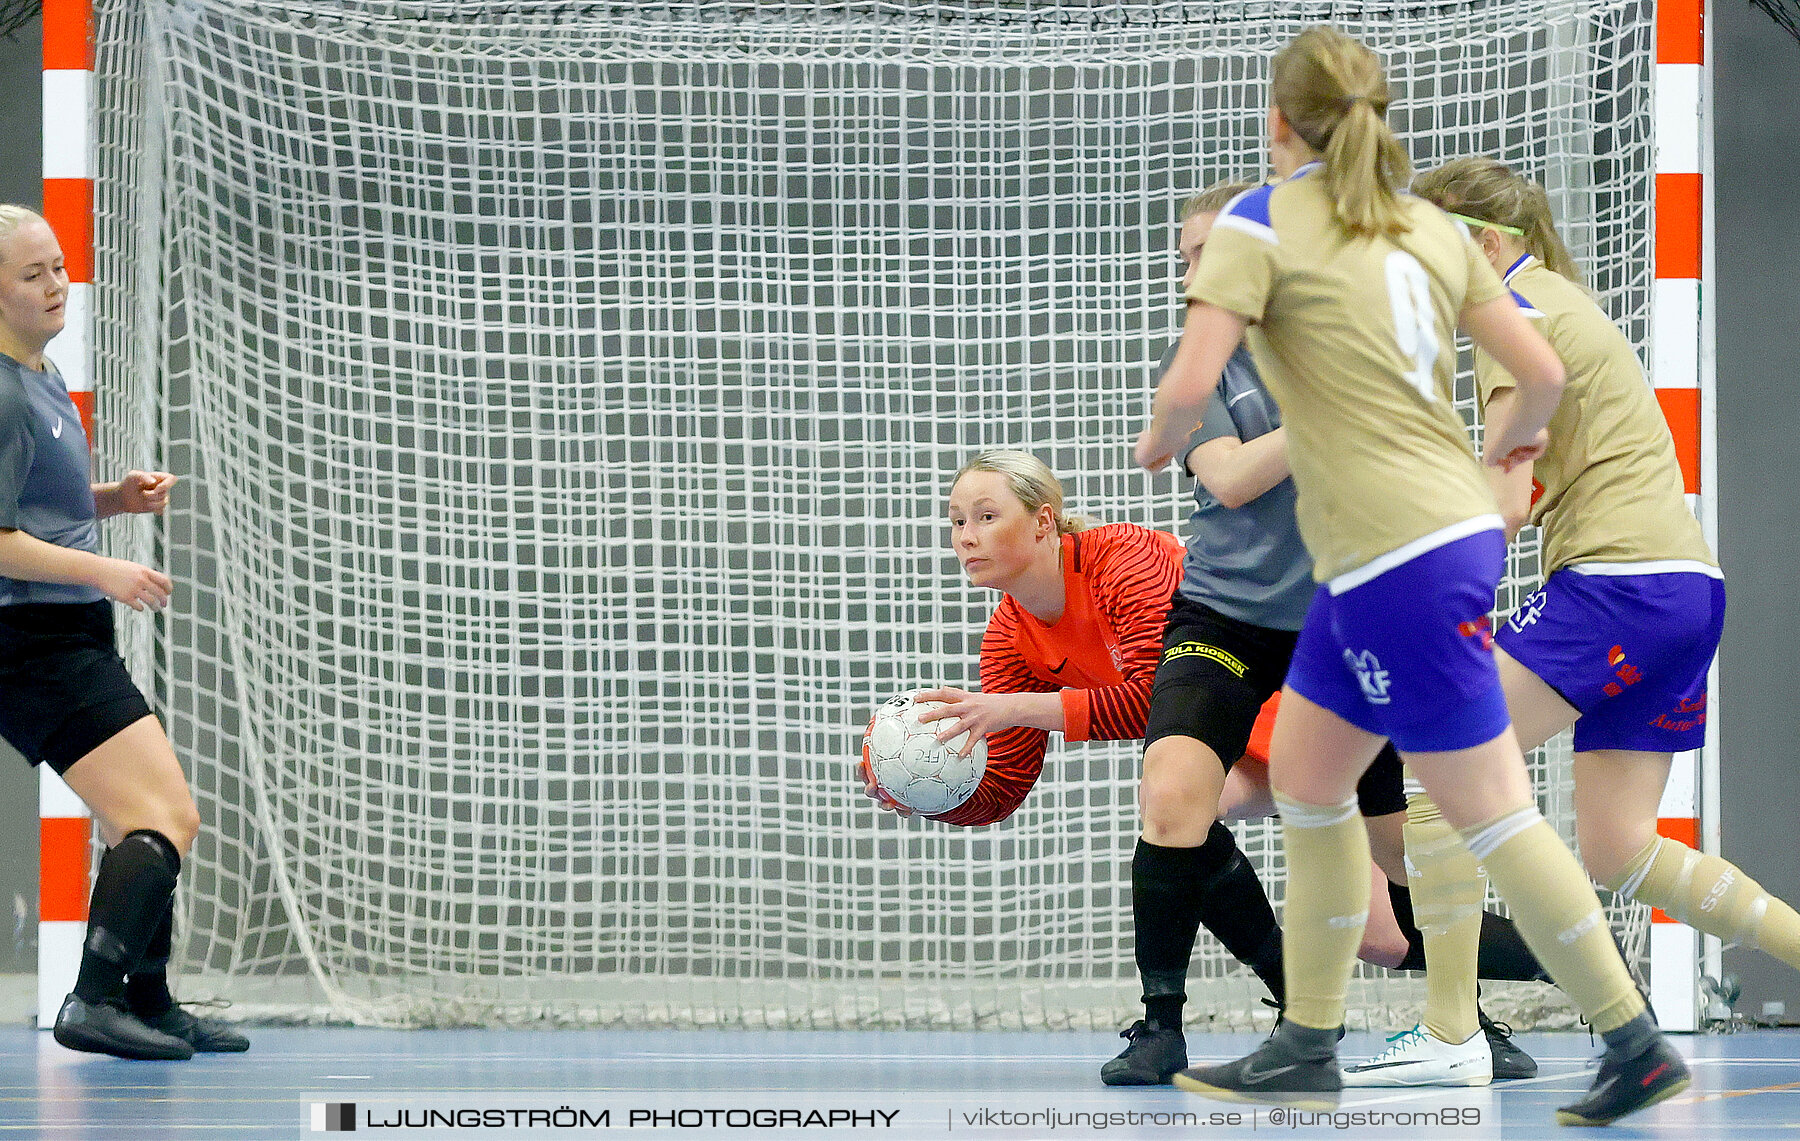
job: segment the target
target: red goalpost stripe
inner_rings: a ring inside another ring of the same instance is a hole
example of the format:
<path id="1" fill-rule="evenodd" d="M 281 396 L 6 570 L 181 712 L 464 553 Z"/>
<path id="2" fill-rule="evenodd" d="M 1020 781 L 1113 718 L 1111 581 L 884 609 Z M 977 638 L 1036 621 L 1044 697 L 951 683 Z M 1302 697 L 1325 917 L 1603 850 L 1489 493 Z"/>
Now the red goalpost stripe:
<path id="1" fill-rule="evenodd" d="M 93 64 L 91 5 L 88 0 L 43 0 L 41 21 L 43 68 L 47 70 L 92 70 Z"/>
<path id="2" fill-rule="evenodd" d="M 85 817 L 40 818 L 40 836 L 39 917 L 42 922 L 85 921 L 88 916 L 89 882 L 88 858 L 91 821 Z"/>
<path id="3" fill-rule="evenodd" d="M 1657 62 L 1664 64 L 1699 64 L 1703 62 L 1703 42 L 1704 8 L 1702 0 L 1657 0 L 1656 7 L 1657 41 Z"/>

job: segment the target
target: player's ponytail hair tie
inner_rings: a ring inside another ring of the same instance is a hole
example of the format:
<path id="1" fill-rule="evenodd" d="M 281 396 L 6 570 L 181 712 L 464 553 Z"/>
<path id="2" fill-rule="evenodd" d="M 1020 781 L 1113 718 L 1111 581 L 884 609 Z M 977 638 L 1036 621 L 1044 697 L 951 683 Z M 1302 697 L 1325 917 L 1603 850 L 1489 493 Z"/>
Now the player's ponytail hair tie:
<path id="1" fill-rule="evenodd" d="M 1273 60 L 1271 94 L 1276 108 L 1302 141 L 1323 159 L 1323 181 L 1334 206 L 1335 218 L 1350 237 L 1393 236 L 1411 229 L 1411 223 L 1400 206 L 1398 192 L 1411 177 L 1411 160 L 1384 120 L 1389 98 L 1387 77 L 1378 57 L 1361 42 L 1331 27 L 1317 26 L 1302 32 L 1278 52 Z M 1358 104 L 1366 106 L 1373 114 L 1357 113 Z"/>

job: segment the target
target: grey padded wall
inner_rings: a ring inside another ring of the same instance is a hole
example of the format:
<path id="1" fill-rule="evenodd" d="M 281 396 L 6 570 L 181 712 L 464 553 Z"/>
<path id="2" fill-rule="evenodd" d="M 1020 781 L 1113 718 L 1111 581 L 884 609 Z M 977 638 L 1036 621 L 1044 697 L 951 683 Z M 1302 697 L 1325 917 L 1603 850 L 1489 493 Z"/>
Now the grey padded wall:
<path id="1" fill-rule="evenodd" d="M 1720 553 L 1729 591 L 1728 621 L 1721 659 L 1721 814 L 1723 855 L 1789 902 L 1800 900 L 1800 657 L 1795 644 L 1796 609 L 1800 602 L 1800 290 L 1800 235 L 1793 209 L 1800 178 L 1800 45 L 1745 0 L 1722 0 L 1714 6 L 1718 388 Z M 1757 1016 L 1764 1000 L 1784 1001 L 1789 1019 L 1800 1018 L 1800 974 L 1758 951 L 1727 951 L 1724 966 L 1745 983 L 1739 1010 Z"/>

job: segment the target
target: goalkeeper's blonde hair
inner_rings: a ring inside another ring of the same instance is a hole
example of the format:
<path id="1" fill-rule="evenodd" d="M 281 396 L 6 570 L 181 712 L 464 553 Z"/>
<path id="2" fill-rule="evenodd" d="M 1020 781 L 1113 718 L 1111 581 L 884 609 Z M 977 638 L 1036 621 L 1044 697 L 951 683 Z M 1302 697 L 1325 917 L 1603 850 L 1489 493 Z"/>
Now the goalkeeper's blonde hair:
<path id="1" fill-rule="evenodd" d="M 1063 488 L 1059 480 L 1047 465 L 1031 453 L 1015 450 L 990 450 L 977 455 L 958 471 L 952 485 L 971 472 L 997 473 L 1004 477 L 1009 489 L 1031 515 L 1045 506 L 1050 506 L 1058 534 L 1072 534 L 1096 525 L 1096 521 L 1084 516 L 1065 513 Z"/>
<path id="2" fill-rule="evenodd" d="M 1297 135 L 1323 159 L 1323 178 L 1338 222 L 1352 237 L 1395 236 L 1412 228 L 1401 210 L 1398 194 L 1411 176 L 1411 160 L 1385 121 L 1390 92 L 1383 67 L 1376 54 L 1359 41 L 1331 27 L 1318 26 L 1301 33 L 1277 53 L 1273 61 L 1272 100 Z"/>
<path id="3" fill-rule="evenodd" d="M 21 226 L 30 221 L 43 221 L 42 215 L 28 208 L 20 205 L 0 203 L 0 240 L 7 238 Z"/>

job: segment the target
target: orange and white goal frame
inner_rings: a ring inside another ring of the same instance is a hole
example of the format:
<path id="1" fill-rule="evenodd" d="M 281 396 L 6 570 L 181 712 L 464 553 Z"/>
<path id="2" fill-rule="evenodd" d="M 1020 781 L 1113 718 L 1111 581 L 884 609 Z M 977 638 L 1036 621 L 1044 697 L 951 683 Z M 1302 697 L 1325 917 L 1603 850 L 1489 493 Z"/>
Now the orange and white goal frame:
<path id="1" fill-rule="evenodd" d="M 1717 519 L 1713 281 L 1711 92 L 1705 0 L 1656 0 L 1654 285 L 1652 301 L 1651 377 L 1676 444 L 1690 508 L 1695 511 L 1715 552 L 1718 548 Z M 1702 750 L 1677 755 L 1659 812 L 1660 833 L 1715 854 L 1719 849 L 1718 797 L 1720 692 L 1716 659 L 1710 674 L 1706 743 Z M 1666 1029 L 1696 1030 L 1700 1022 L 1700 975 L 1719 976 L 1719 940 L 1705 937 L 1656 910 L 1650 928 L 1650 996 Z"/>
<path id="2" fill-rule="evenodd" d="M 1711 124 L 1704 0 L 1658 0 L 1655 77 L 1656 183 L 1651 375 L 1680 456 L 1689 500 L 1717 549 L 1714 357 L 1711 281 Z M 93 131 L 92 124 L 93 25 L 90 0 L 43 0 L 43 198 L 45 215 L 60 236 L 72 280 L 66 330 L 57 341 L 56 356 L 91 440 L 94 410 L 92 336 Z M 40 767 L 39 1022 L 44 1026 L 74 983 L 87 913 L 91 825 L 86 808 L 47 767 Z M 1651 996 L 1667 1029 L 1694 1029 L 1699 1025 L 1699 976 L 1719 973 L 1718 940 L 1706 939 L 1657 911 L 1650 932 Z M 1677 757 L 1659 815 L 1661 832 L 1713 853 L 1718 850 L 1718 688 L 1715 662 L 1706 748 Z"/>
<path id="3" fill-rule="evenodd" d="M 42 19 L 43 67 L 42 213 L 60 238 L 70 279 L 65 331 L 56 340 L 55 357 L 91 441 L 93 437 L 93 154 L 91 119 L 93 44 L 90 0 L 44 0 Z M 86 924 L 90 879 L 91 822 L 86 806 L 47 765 L 39 765 L 38 1026 L 47 1029 L 76 976 Z"/>

